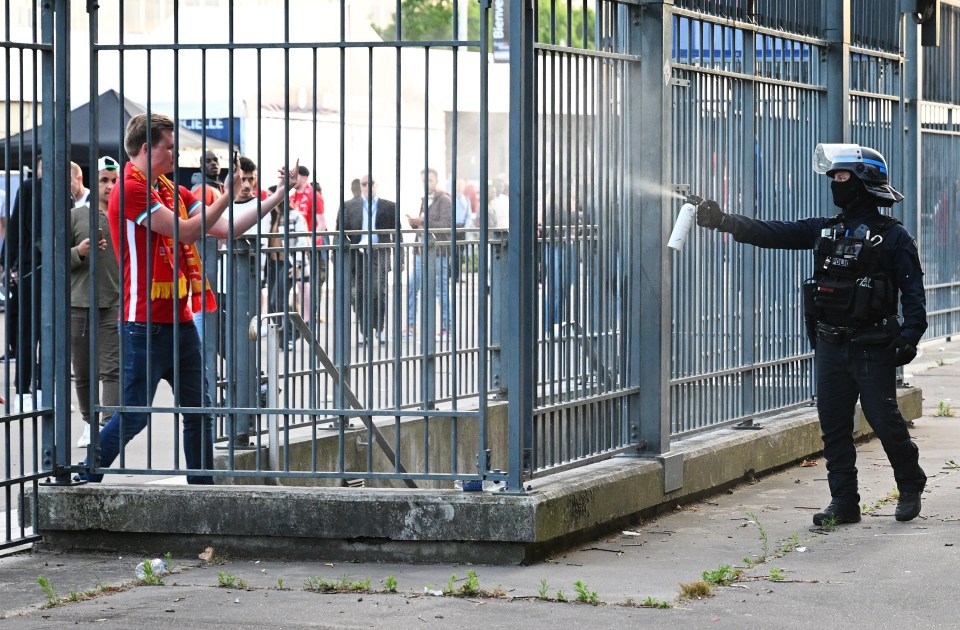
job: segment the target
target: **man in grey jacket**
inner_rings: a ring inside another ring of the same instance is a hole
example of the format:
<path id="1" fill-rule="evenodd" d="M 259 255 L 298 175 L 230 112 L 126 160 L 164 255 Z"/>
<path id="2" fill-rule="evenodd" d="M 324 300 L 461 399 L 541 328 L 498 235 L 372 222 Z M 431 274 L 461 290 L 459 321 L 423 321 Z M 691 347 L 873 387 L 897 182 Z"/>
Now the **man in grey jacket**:
<path id="1" fill-rule="evenodd" d="M 113 247 L 106 213 L 110 194 L 118 179 L 119 165 L 115 159 L 105 155 L 97 163 L 97 209 L 93 210 L 85 201 L 71 209 L 71 354 L 75 387 L 84 427 L 83 433 L 77 443 L 77 447 L 85 447 L 90 443 L 91 404 L 100 404 L 99 383 L 103 384 L 103 404 L 108 407 L 119 405 L 118 311 L 119 301 L 119 267 Z M 96 319 L 91 304 L 91 268 L 96 271 Z M 96 357 L 99 377 L 91 389 L 90 378 L 91 353 Z M 91 217 L 97 221 L 93 229 L 96 246 L 91 243 Z M 95 346 L 91 346 L 91 331 L 96 322 Z M 99 414 L 92 414 L 99 426 L 105 422 Z"/>

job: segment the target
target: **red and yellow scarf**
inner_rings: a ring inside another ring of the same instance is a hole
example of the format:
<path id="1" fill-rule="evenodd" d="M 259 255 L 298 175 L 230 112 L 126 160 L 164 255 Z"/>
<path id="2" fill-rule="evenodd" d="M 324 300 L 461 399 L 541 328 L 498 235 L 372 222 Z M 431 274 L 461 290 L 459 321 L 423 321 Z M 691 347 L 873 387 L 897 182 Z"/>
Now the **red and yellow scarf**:
<path id="1" fill-rule="evenodd" d="M 193 244 L 179 243 L 180 263 L 177 268 L 178 297 L 182 298 L 189 295 L 191 299 L 191 308 L 194 313 L 216 310 L 216 299 L 202 270 L 202 265 L 197 247 Z M 174 253 L 177 245 L 172 237 L 157 234 L 157 243 L 153 256 L 152 273 L 150 295 L 151 299 L 172 299 L 174 283 Z M 182 221 L 189 219 L 188 211 L 180 194 L 174 195 L 174 185 L 165 175 L 159 175 L 156 187 L 150 187 L 151 195 L 151 206 L 157 202 L 172 210 L 176 202 L 177 214 Z M 140 170 L 133 166 L 131 173 L 134 178 L 146 183 L 146 178 Z"/>

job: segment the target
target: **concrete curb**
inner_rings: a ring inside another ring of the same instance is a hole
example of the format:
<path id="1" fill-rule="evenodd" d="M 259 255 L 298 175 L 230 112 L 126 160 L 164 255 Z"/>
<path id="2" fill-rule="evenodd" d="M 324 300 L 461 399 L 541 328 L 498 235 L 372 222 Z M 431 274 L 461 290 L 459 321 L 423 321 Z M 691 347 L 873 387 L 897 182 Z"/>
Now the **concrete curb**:
<path id="1" fill-rule="evenodd" d="M 762 421 L 765 427 L 756 431 L 720 430 L 679 442 L 673 451 L 658 458 L 621 457 L 531 481 L 531 490 L 522 496 L 503 493 L 468 493 L 452 490 L 418 490 L 233 486 L 194 487 L 110 485 L 44 486 L 39 490 L 38 523 L 47 545 L 56 548 L 146 552 L 160 548 L 176 553 L 193 553 L 209 544 L 225 555 L 292 559 L 418 562 L 481 562 L 487 564 L 512 564 L 533 561 L 574 542 L 611 530 L 629 520 L 702 497 L 744 479 L 776 470 L 822 450 L 815 410 L 806 408 Z M 907 419 L 921 417 L 922 393 L 917 387 L 898 391 L 900 408 Z M 866 423 L 857 422 L 859 437 L 872 433 Z"/>

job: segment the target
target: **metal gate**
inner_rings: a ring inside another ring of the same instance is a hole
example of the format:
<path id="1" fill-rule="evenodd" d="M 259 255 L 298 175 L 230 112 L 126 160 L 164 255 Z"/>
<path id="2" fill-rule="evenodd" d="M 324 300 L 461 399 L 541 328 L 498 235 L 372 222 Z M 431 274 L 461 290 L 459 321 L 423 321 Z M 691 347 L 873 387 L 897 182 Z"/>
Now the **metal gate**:
<path id="1" fill-rule="evenodd" d="M 2 151 L 4 195 L 0 198 L 5 226 L 2 257 L 4 339 L 0 396 L 3 400 L 0 427 L 2 437 L 0 510 L 2 514 L 0 550 L 14 550 L 39 538 L 37 532 L 23 524 L 37 519 L 23 514 L 24 508 L 36 510 L 38 485 L 44 480 L 65 483 L 68 478 L 64 466 L 69 458 L 65 449 L 64 418 L 69 417 L 69 402 L 60 383 L 69 382 L 65 353 L 59 351 L 65 340 L 66 253 L 54 243 L 67 221 L 63 213 L 43 213 L 43 209 L 53 207 L 53 199 L 66 199 L 68 186 L 65 138 L 69 100 L 62 100 L 69 85 L 65 62 L 66 50 L 54 49 L 52 41 L 69 41 L 66 0 L 53 3 L 25 3 L 6 9 L 3 84 L 7 98 L 4 110 Z M 41 147 L 47 176 L 41 178 Z"/>

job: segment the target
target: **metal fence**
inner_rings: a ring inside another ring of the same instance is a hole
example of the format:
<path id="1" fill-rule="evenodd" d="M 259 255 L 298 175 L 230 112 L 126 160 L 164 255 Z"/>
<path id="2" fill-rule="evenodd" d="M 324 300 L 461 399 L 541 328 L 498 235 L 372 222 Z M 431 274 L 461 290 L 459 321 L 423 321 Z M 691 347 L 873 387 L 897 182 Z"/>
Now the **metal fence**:
<path id="1" fill-rule="evenodd" d="M 922 133 L 920 160 L 924 167 L 920 171 L 920 188 L 921 192 L 918 237 L 924 270 L 929 325 L 928 338 L 955 335 L 960 327 L 960 267 L 952 251 L 960 239 L 960 149 L 960 66 L 956 63 L 960 52 L 956 38 L 945 35 L 960 33 L 960 4 L 945 2 L 941 8 L 941 45 L 937 48 L 928 48 L 923 51 L 923 81 L 919 120 Z"/>
<path id="2" fill-rule="evenodd" d="M 35 539 L 32 532 L 17 529 L 16 506 L 46 476 L 67 484 L 74 473 L 207 477 L 244 482 L 270 478 L 298 484 L 434 485 L 495 480 L 520 493 L 526 480 L 622 453 L 661 454 L 673 440 L 806 404 L 813 394 L 812 355 L 803 334 L 799 283 L 811 272 L 809 255 L 738 246 L 729 236 L 694 230 L 683 253 L 667 253 L 662 243 L 687 192 L 713 198 L 730 211 L 782 221 L 832 211 L 823 181 L 808 166 L 816 142 L 853 140 L 882 150 L 907 201 L 895 210 L 918 235 L 927 275 L 930 338 L 957 333 L 960 272 L 951 244 L 958 237 L 960 118 L 955 66 L 958 5 L 944 2 L 942 47 L 923 51 L 924 85 L 917 85 L 916 36 L 897 2 L 759 1 L 455 3 L 440 30 L 424 28 L 393 3 L 376 31 L 357 2 L 209 2 L 104 2 L 88 16 L 61 0 L 26 14 L 7 11 L 5 181 L 19 183 L 39 144 L 55 176 L 43 180 L 28 217 L 69 198 L 69 159 L 81 164 L 91 191 L 87 220 L 95 225 L 101 195 L 93 166 L 104 153 L 129 163 L 121 145 L 126 119 L 140 112 L 167 114 L 176 121 L 174 185 L 191 186 L 209 150 L 221 160 L 213 180 L 230 173 L 235 149 L 257 164 L 259 180 L 226 207 L 226 233 L 198 244 L 218 310 L 170 327 L 177 348 L 199 324 L 202 340 L 197 361 L 174 361 L 158 394 L 123 387 L 134 370 L 122 369 L 119 401 L 88 397 L 94 415 L 149 413 L 145 428 L 114 461 L 91 467 L 100 440 L 76 449 L 80 414 L 72 412 L 68 333 L 77 314 L 92 322 L 78 357 L 96 377 L 102 372 L 98 309 L 69 309 L 71 228 L 64 212 L 44 224 L 38 241 L 17 237 L 17 252 L 41 243 L 43 291 L 9 285 L 6 295 L 37 306 L 38 321 L 7 309 L 5 341 L 37 348 L 45 388 L 14 385 L 26 348 L 8 351 L 3 368 L 5 548 Z M 277 209 L 242 237 L 236 220 L 252 207 L 262 211 L 279 166 L 307 169 L 298 197 L 281 196 Z M 217 456 L 191 467 L 181 450 L 192 442 Z M 134 224 L 124 224 L 117 254 L 130 256 Z M 133 332 L 120 335 L 119 366 L 131 360 Z M 919 114 L 905 104 L 923 89 Z M 148 370 L 171 357 L 157 355 L 139 367 Z M 923 139 L 907 131 L 916 114 Z M 300 19 L 317 10 L 323 20 Z"/>

